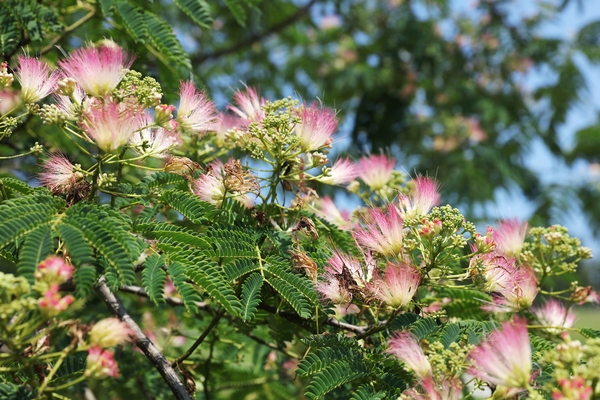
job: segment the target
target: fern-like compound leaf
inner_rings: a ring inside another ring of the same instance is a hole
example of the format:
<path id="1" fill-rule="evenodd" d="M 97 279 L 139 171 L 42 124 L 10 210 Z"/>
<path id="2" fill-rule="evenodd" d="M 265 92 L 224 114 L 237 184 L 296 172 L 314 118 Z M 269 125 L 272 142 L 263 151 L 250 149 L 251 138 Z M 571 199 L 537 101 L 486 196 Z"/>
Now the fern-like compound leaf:
<path id="1" fill-rule="evenodd" d="M 244 321 L 247 321 L 253 319 L 256 312 L 257 307 L 260 302 L 260 290 L 263 284 L 263 277 L 258 273 L 254 273 L 248 277 L 242 286 L 241 309 L 241 316 Z"/>
<path id="2" fill-rule="evenodd" d="M 19 257 L 18 269 L 19 275 L 23 276 L 32 284 L 34 280 L 34 273 L 38 264 L 53 252 L 54 248 L 51 233 L 51 229 L 49 225 L 42 225 L 34 230 L 28 235 L 26 237 L 20 252 Z"/>
<path id="3" fill-rule="evenodd" d="M 151 254 L 144 262 L 144 268 L 142 274 L 142 281 L 149 298 L 156 304 L 164 302 L 164 287 L 166 280 L 166 273 L 164 269 L 165 259 L 164 255 Z"/>
<path id="4" fill-rule="evenodd" d="M 214 18 L 211 17 L 210 8 L 209 4 L 203 0 L 174 0 L 174 3 L 197 24 L 205 28 L 210 28 Z"/>

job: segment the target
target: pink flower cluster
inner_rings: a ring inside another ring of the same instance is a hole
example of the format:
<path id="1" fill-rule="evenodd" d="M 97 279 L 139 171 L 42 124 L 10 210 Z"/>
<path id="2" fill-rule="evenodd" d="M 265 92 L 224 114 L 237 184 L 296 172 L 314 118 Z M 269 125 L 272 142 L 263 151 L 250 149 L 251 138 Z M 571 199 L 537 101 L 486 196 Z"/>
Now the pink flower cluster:
<path id="1" fill-rule="evenodd" d="M 412 399 L 427 400 L 431 399 L 438 400 L 457 400 L 461 398 L 462 392 L 462 387 L 461 383 L 458 379 L 449 377 L 434 377 L 431 365 L 419 343 L 417 337 L 408 331 L 404 331 L 394 335 L 388 342 L 388 348 L 387 352 L 395 356 L 404 363 L 406 369 L 414 373 L 417 383 L 415 387 L 410 388 L 403 393 L 404 396 Z"/>
<path id="2" fill-rule="evenodd" d="M 52 317 L 65 310 L 73 303 L 75 297 L 69 295 L 62 297 L 59 291 L 59 285 L 70 279 L 73 273 L 73 267 L 66 262 L 63 258 L 52 255 L 39 263 L 34 275 L 35 279 L 39 282 L 47 284 L 46 289 L 42 296 L 38 301 L 38 305 L 42 313 L 48 317 Z"/>
<path id="3" fill-rule="evenodd" d="M 114 354 L 111 350 L 103 349 L 98 346 L 92 346 L 88 351 L 88 355 L 86 361 L 86 369 L 84 373 L 85 376 L 92 378 L 119 377 L 119 375 L 117 363 L 114 358 Z"/>
<path id="4" fill-rule="evenodd" d="M 476 238 L 476 244 L 471 247 L 475 254 L 470 261 L 471 272 L 475 279 L 482 278 L 481 287 L 495 296 L 494 305 L 484 307 L 490 311 L 497 311 L 527 308 L 532 305 L 539 290 L 536 274 L 529 265 L 519 263 L 517 258 L 522 249 L 527 229 L 527 223 L 521 224 L 515 219 L 501 221 L 496 229 L 488 228 L 487 236 L 480 236 Z M 482 251 L 477 247 L 481 245 Z"/>

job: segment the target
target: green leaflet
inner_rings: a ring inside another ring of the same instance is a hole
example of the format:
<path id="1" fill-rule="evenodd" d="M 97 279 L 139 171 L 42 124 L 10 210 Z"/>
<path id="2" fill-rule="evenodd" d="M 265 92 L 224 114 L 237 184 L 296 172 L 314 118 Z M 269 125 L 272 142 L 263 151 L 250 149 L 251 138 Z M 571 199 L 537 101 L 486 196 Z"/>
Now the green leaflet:
<path id="1" fill-rule="evenodd" d="M 196 289 L 190 284 L 185 281 L 189 278 L 188 277 L 185 272 L 185 268 L 180 262 L 173 262 L 167 266 L 167 270 L 175 286 L 178 291 L 187 310 L 192 313 L 197 312 L 197 307 L 196 302 L 201 300 Z"/>
<path id="2" fill-rule="evenodd" d="M 51 229 L 49 225 L 42 225 L 34 230 L 28 235 L 26 237 L 23 245 L 20 250 L 18 268 L 19 275 L 24 276 L 30 283 L 34 283 L 34 273 L 37 266 L 42 260 L 46 259 L 48 255 L 52 254 L 54 249 L 53 242 L 51 235 Z"/>
<path id="3" fill-rule="evenodd" d="M 166 273 L 163 268 L 165 263 L 165 259 L 164 255 L 151 254 L 144 262 L 144 268 L 142 272 L 142 282 L 148 296 L 155 304 L 164 303 L 164 285 L 166 281 Z"/>
<path id="4" fill-rule="evenodd" d="M 210 8 L 209 4 L 203 0 L 174 0 L 174 3 L 187 15 L 197 24 L 205 28 L 209 28 L 213 21 L 213 18 L 211 17 Z"/>
<path id="5" fill-rule="evenodd" d="M 242 287 L 241 308 L 241 316 L 244 321 L 247 321 L 253 319 L 257 308 L 260 302 L 260 290 L 263 284 L 263 277 L 258 273 L 254 273 L 247 278 Z"/>

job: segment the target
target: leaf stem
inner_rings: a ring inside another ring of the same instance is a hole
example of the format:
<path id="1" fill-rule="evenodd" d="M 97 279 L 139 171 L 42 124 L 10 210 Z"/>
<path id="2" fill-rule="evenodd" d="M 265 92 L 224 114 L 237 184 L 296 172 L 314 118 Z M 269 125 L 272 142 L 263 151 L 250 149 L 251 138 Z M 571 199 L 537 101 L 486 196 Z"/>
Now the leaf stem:
<path id="1" fill-rule="evenodd" d="M 171 364 L 172 368 L 176 366 L 191 356 L 191 355 L 196 349 L 206 338 L 210 332 L 218 323 L 225 313 L 225 309 L 218 312 L 201 335 L 183 355 L 174 360 Z"/>

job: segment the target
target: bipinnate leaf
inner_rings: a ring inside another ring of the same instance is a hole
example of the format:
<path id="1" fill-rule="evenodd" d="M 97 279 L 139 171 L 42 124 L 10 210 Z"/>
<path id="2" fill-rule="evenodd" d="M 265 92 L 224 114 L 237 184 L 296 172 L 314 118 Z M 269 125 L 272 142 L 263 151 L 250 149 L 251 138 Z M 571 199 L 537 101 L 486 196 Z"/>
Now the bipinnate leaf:
<path id="1" fill-rule="evenodd" d="M 254 273 L 247 278 L 242 286 L 241 307 L 241 316 L 244 321 L 247 321 L 253 319 L 256 312 L 257 307 L 260 302 L 260 290 L 263 284 L 263 277 L 258 273 Z"/>

